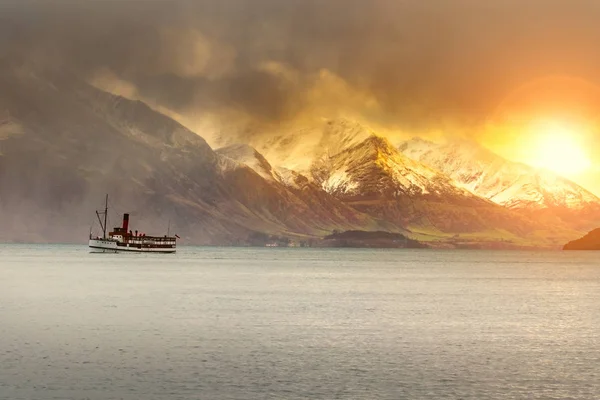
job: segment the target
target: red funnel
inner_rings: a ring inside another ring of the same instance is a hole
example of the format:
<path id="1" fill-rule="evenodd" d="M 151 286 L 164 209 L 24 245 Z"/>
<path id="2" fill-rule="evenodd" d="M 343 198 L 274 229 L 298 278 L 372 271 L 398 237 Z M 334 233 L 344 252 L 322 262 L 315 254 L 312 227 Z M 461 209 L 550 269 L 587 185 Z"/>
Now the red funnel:
<path id="1" fill-rule="evenodd" d="M 129 213 L 128 215 L 127 213 L 123 215 L 123 221 L 122 226 L 123 230 L 127 233 L 128 232 L 129 220 Z"/>

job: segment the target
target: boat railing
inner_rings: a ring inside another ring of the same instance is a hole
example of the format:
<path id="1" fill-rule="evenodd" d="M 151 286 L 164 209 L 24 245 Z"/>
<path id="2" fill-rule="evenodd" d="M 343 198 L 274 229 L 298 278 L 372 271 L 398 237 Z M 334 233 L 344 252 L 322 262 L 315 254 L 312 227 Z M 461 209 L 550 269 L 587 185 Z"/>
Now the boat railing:
<path id="1" fill-rule="evenodd" d="M 176 242 L 176 237 L 167 237 L 143 236 L 139 236 L 123 235 L 122 240 L 124 242 L 130 243 L 161 242 Z"/>

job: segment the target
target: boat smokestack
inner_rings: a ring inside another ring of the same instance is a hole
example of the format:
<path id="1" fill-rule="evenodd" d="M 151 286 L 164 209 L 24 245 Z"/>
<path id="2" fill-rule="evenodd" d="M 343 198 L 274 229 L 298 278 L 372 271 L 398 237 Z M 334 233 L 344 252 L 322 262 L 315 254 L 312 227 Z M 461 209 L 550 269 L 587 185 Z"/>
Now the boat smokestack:
<path id="1" fill-rule="evenodd" d="M 123 216 L 123 218 L 122 227 L 125 232 L 128 232 L 129 222 L 129 214 L 127 213 L 126 212 Z"/>

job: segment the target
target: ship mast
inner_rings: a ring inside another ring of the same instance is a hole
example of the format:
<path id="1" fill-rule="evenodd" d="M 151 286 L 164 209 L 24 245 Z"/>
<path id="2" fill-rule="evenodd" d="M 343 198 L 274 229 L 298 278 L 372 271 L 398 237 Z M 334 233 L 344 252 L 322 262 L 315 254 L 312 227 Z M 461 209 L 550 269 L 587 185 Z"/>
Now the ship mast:
<path id="1" fill-rule="evenodd" d="M 97 217 L 101 227 L 103 231 L 103 239 L 106 239 L 107 219 L 108 203 L 108 193 L 106 196 L 104 214 L 104 224 L 100 218 L 100 214 L 97 210 L 96 213 Z"/>
<path id="2" fill-rule="evenodd" d="M 105 205 L 104 217 L 103 234 L 103 239 L 106 239 L 106 234 L 107 220 L 108 202 L 108 194 L 106 194 Z"/>

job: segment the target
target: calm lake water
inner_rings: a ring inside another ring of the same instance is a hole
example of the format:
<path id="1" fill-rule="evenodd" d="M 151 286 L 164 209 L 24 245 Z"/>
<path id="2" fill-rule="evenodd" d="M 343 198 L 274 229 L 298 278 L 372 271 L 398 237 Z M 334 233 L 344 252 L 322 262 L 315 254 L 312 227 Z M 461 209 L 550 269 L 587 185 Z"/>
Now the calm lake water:
<path id="1" fill-rule="evenodd" d="M 600 399 L 600 253 L 368 250 L 181 248 L 176 255 L 90 254 L 85 246 L 0 245 L 0 399 L 11 399 L 527 399 Z"/>

